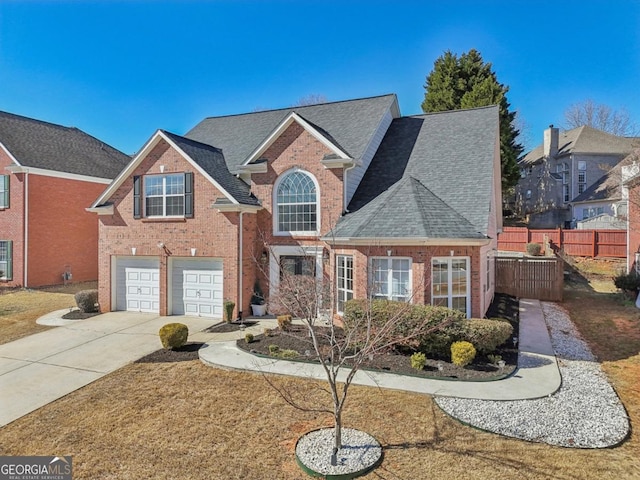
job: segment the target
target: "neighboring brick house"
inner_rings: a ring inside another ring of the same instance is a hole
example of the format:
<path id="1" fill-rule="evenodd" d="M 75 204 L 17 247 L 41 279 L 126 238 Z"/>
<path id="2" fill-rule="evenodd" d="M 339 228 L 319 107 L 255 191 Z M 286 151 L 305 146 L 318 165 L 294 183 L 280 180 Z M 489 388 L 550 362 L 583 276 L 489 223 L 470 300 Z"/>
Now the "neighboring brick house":
<path id="1" fill-rule="evenodd" d="M 346 300 L 365 295 L 450 306 L 476 317 L 483 316 L 494 294 L 492 257 L 501 223 L 498 109 L 494 107 L 401 118 L 395 94 L 370 98 L 205 119 L 183 137 L 159 130 L 89 209 L 100 216 L 99 286 L 101 311 L 128 310 L 221 317 L 224 298 L 235 301 L 240 315 L 247 316 L 254 283 L 259 278 L 268 297 L 276 298 L 282 275 L 310 275 L 331 282 L 334 311 L 340 312 Z"/>
<path id="2" fill-rule="evenodd" d="M 588 126 L 582 126 L 562 133 L 551 125 L 544 133 L 544 142 L 528 153 L 520 160 L 521 178 L 516 187 L 515 198 L 515 212 L 529 217 L 529 225 L 534 228 L 555 228 L 561 226 L 568 226 L 572 220 L 581 220 L 582 206 L 579 212 L 571 208 L 572 203 L 600 179 L 634 149 L 640 145 L 640 138 L 624 137 L 615 136 Z"/>
<path id="3" fill-rule="evenodd" d="M 69 128 L 0 111 L 0 272 L 0 286 L 13 286 L 32 287 L 59 284 L 69 280 L 78 281 L 96 280 L 98 275 L 97 262 L 98 223 L 96 218 L 85 210 L 129 161 L 129 157 L 76 128 Z"/>

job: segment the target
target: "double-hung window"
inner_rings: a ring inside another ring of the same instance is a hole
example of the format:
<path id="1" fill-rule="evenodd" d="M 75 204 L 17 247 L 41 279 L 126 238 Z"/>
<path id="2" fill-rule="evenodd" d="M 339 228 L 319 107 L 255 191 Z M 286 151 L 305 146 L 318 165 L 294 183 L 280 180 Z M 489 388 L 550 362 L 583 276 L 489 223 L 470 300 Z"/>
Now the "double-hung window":
<path id="1" fill-rule="evenodd" d="M 434 258 L 432 262 L 432 304 L 438 306 L 443 306 L 460 311 L 469 316 L 470 310 L 470 282 L 469 261 L 469 257 L 443 257 L 439 258 Z"/>
<path id="2" fill-rule="evenodd" d="M 337 311 L 341 313 L 344 312 L 344 307 L 345 303 L 353 298 L 353 257 L 349 255 L 336 255 L 336 274 L 337 286 L 336 290 L 337 294 Z"/>
<path id="3" fill-rule="evenodd" d="M 578 194 L 579 194 L 583 193 L 586 189 L 586 171 L 579 171 L 578 174 Z"/>
<path id="4" fill-rule="evenodd" d="M 193 173 L 178 173 L 138 176 L 134 177 L 134 218 L 144 218 L 181 218 L 193 216 Z"/>
<path id="5" fill-rule="evenodd" d="M 412 295 L 411 274 L 411 258 L 387 257 L 375 257 L 371 259 L 371 296 L 384 299 L 409 302 Z"/>
<path id="6" fill-rule="evenodd" d="M 10 175 L 0 175 L 0 209 L 9 208 L 9 183 Z"/>
<path id="7" fill-rule="evenodd" d="M 8 240 L 0 240 L 0 279 L 5 280 L 12 280 L 12 241 Z"/>
<path id="8" fill-rule="evenodd" d="M 275 218 L 275 234 L 282 234 L 315 235 L 319 232 L 318 203 L 318 190 L 317 185 L 311 175 L 300 170 L 294 170 L 280 178 L 276 185 L 274 202 Z"/>

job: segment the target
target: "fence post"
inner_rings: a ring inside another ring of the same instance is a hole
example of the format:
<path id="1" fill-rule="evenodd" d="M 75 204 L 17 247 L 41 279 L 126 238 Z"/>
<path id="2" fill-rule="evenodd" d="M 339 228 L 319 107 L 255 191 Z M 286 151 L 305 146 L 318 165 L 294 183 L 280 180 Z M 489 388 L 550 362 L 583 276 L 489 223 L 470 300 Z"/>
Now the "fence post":
<path id="1" fill-rule="evenodd" d="M 558 249 L 561 250 L 562 248 L 562 228 L 560 227 L 558 227 Z"/>
<path id="2" fill-rule="evenodd" d="M 597 236 L 597 232 L 594 228 L 594 230 L 592 230 L 592 249 L 593 257 L 595 260 L 596 256 L 596 248 Z"/>

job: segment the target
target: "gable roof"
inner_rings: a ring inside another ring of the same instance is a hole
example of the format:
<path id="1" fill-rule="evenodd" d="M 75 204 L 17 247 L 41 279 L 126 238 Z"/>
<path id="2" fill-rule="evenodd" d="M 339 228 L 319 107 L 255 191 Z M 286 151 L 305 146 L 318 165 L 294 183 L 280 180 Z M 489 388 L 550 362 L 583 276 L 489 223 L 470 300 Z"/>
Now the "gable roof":
<path id="1" fill-rule="evenodd" d="M 28 167 L 99 178 L 113 179 L 132 158 L 76 128 L 65 127 L 5 112 L 0 112 L 0 143 L 19 166 Z"/>
<path id="2" fill-rule="evenodd" d="M 135 169 L 158 143 L 164 140 L 188 161 L 223 194 L 225 198 L 217 200 L 224 205 L 244 205 L 254 207 L 260 207 L 259 201 L 250 191 L 250 187 L 244 182 L 229 172 L 220 149 L 159 129 L 149 140 L 142 149 L 129 164 L 113 181 L 90 208 L 95 208 L 105 205 L 111 196 L 133 173 Z"/>
<path id="3" fill-rule="evenodd" d="M 381 96 L 306 106 L 296 107 L 234 115 L 208 118 L 199 123 L 184 136 L 208 145 L 214 145 L 222 150 L 229 170 L 233 173 L 237 173 L 239 167 L 251 159 L 265 141 L 294 112 L 324 137 L 331 145 L 358 161 L 363 155 L 384 114 L 391 108 L 395 116 L 399 116 L 395 93 Z"/>
<path id="4" fill-rule="evenodd" d="M 624 156 L 630 153 L 634 147 L 640 146 L 640 138 L 636 137 L 620 137 L 585 125 L 570 130 L 559 133 L 558 153 L 555 158 L 571 154 L 595 154 Z M 543 147 L 542 143 L 528 153 L 522 158 L 521 163 L 528 164 L 536 163 L 544 158 Z"/>
<path id="5" fill-rule="evenodd" d="M 360 184 L 348 208 L 349 212 L 341 218 L 336 227 L 326 238 L 389 237 L 472 238 L 486 238 L 496 174 L 494 165 L 498 135 L 498 108 L 493 106 L 475 109 L 437 113 L 400 118 L 393 121 Z"/>

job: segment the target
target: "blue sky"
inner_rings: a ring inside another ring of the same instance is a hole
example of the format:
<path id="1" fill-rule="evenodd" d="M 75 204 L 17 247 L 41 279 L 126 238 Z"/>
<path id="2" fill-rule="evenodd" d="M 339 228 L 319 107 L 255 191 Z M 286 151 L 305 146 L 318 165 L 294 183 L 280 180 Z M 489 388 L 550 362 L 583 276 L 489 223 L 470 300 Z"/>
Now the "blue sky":
<path id="1" fill-rule="evenodd" d="M 475 47 L 494 68 L 500 81 L 511 88 L 507 98 L 526 124 L 525 137 L 528 148 L 541 142 L 543 129 L 551 123 L 562 126 L 564 110 L 571 104 L 590 98 L 615 108 L 625 107 L 633 119 L 640 123 L 640 1 L 525 1 L 521 0 L 493 1 L 302 1 L 66 1 L 0 0 L 0 110 L 79 128 L 128 153 L 135 153 L 158 127 L 182 135 L 205 117 L 285 107 L 313 93 L 333 101 L 392 93 L 398 94 L 402 115 L 420 114 L 426 76 L 439 56 L 447 49 L 460 54 Z"/>

